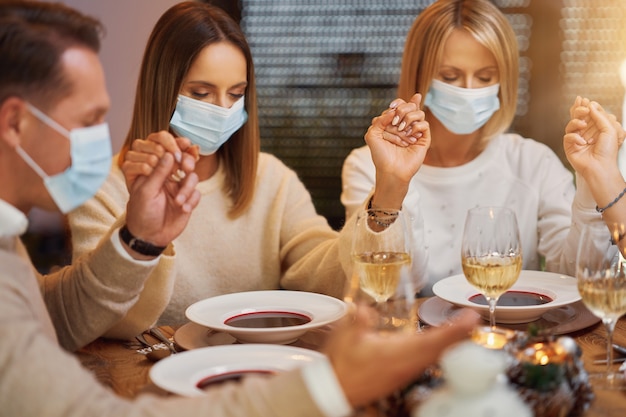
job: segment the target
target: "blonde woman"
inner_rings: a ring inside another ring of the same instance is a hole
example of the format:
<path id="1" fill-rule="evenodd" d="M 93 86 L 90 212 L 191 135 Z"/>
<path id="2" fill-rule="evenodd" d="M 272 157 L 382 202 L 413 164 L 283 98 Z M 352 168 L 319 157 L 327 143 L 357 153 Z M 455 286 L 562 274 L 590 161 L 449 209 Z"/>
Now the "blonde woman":
<path id="1" fill-rule="evenodd" d="M 405 100 L 418 92 L 424 96 L 423 105 L 432 140 L 421 168 L 416 164 L 406 167 L 406 175 L 396 180 L 397 194 L 407 198 L 395 201 L 414 217 L 414 233 L 425 241 L 422 255 L 428 257 L 428 274 L 422 278 L 422 295 L 432 294 L 432 285 L 439 280 L 462 272 L 460 252 L 461 239 L 467 210 L 478 205 L 506 206 L 514 210 L 518 219 L 523 248 L 523 269 L 539 269 L 544 259 L 546 270 L 572 274 L 580 223 L 588 221 L 596 216 L 595 205 L 588 195 L 576 195 L 572 176 L 553 151 L 539 142 L 506 132 L 515 114 L 518 83 L 518 51 L 514 31 L 505 16 L 489 0 L 439 0 L 424 10 L 415 20 L 407 36 L 397 96 Z M 351 152 L 344 163 L 342 200 L 349 217 L 368 194 L 373 193 L 373 205 L 377 204 L 376 176 L 370 148 L 362 147 Z M 387 146 L 400 153 L 411 143 L 388 134 L 385 138 Z M 401 131 L 412 131 L 412 126 L 398 121 L 391 123 Z"/>

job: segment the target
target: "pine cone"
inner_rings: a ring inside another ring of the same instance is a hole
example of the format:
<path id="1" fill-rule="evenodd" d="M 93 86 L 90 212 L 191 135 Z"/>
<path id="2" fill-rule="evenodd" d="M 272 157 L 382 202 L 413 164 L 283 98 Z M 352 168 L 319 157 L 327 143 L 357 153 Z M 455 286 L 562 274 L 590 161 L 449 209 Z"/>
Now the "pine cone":
<path id="1" fill-rule="evenodd" d="M 519 393 L 522 399 L 533 408 L 534 417 L 563 417 L 567 416 L 574 405 L 575 400 L 568 384 L 564 381 L 558 388 L 548 391 L 540 391 L 525 387 L 517 387 Z"/>
<path id="2" fill-rule="evenodd" d="M 534 409 L 535 417 L 567 416 L 571 417 L 581 415 L 589 406 L 594 396 L 585 370 L 582 361 L 582 352 L 572 339 L 560 338 L 557 342 L 567 347 L 568 354 L 565 361 L 552 370 L 559 370 L 559 373 L 552 372 L 549 368 L 536 368 L 526 363 L 522 363 L 516 358 L 515 362 L 507 371 L 508 379 L 516 388 L 520 394 Z M 527 347 L 520 343 L 516 348 L 521 350 Z"/>

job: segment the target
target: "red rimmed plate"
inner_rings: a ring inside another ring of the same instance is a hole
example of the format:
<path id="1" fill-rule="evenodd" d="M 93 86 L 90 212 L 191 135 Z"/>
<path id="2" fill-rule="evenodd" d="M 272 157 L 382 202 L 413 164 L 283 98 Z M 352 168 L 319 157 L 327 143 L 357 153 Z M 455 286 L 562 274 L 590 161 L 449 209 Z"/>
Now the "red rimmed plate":
<path id="1" fill-rule="evenodd" d="M 196 349 L 172 355 L 154 364 L 150 370 L 149 375 L 154 384 L 166 391 L 184 396 L 195 397 L 204 395 L 204 389 L 212 383 L 217 383 L 251 374 L 259 374 L 263 375 L 274 374 L 300 367 L 324 357 L 321 353 L 307 349 L 289 346 L 261 344 L 248 344 L 244 345 L 235 345 L 215 346 Z"/>
<path id="2" fill-rule="evenodd" d="M 308 331 L 335 322 L 344 316 L 347 310 L 347 305 L 341 300 L 321 294 L 297 291 L 276 290 L 258 291 L 242 292 L 218 296 L 199 301 L 187 308 L 186 315 L 189 320 L 202 326 L 221 332 L 227 333 L 242 343 L 263 343 L 286 344 L 292 343 Z M 248 327 L 244 327 L 251 324 L 241 325 L 241 319 L 250 319 L 255 323 Z"/>
<path id="3" fill-rule="evenodd" d="M 546 312 L 537 320 L 528 323 L 506 324 L 499 324 L 497 325 L 515 330 L 524 331 L 532 324 L 555 335 L 560 335 L 582 330 L 597 323 L 601 320 L 591 313 L 584 305 L 582 300 L 574 303 L 552 309 Z M 424 301 L 420 306 L 418 312 L 420 320 L 429 325 L 437 327 L 448 323 L 461 308 L 436 296 Z"/>
<path id="4" fill-rule="evenodd" d="M 498 324 L 528 323 L 537 320 L 550 310 L 578 302 L 581 298 L 578 292 L 576 278 L 561 274 L 540 271 L 522 270 L 518 279 L 508 292 L 533 295 L 537 298 L 544 297 L 548 302 L 526 305 L 504 305 L 497 303 L 495 319 Z M 444 300 L 461 307 L 467 307 L 475 310 L 484 318 L 489 319 L 489 310 L 486 304 L 480 304 L 476 302 L 477 296 L 481 297 L 477 289 L 470 285 L 462 273 L 436 282 L 433 287 L 434 294 Z"/>

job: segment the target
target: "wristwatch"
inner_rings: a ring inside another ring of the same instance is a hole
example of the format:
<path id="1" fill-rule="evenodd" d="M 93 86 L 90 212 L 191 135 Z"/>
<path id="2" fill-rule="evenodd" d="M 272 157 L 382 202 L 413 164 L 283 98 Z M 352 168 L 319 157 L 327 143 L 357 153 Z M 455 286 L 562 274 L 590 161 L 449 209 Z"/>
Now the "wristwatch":
<path id="1" fill-rule="evenodd" d="M 140 254 L 148 256 L 159 256 L 166 248 L 166 246 L 156 246 L 148 242 L 139 239 L 132 235 L 125 224 L 119 231 L 119 235 L 122 241 L 128 245 L 132 250 Z"/>

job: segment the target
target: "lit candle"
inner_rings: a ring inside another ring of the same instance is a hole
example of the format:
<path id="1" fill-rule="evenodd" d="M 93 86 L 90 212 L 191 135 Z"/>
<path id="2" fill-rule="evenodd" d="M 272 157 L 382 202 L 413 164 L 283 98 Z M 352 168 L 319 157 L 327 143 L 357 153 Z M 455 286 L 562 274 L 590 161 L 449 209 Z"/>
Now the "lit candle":
<path id="1" fill-rule="evenodd" d="M 559 343 L 535 343 L 521 351 L 519 357 L 524 362 L 536 365 L 561 364 L 566 361 L 568 354 Z"/>
<path id="2" fill-rule="evenodd" d="M 477 344 L 490 349 L 503 349 L 513 335 L 513 331 L 500 328 L 492 328 L 488 326 L 474 328 L 471 339 Z"/>
<path id="3" fill-rule="evenodd" d="M 522 385 L 538 391 L 545 392 L 558 389 L 565 377 L 569 354 L 563 345 L 557 342 L 537 342 L 528 345 L 519 351 L 517 355 L 521 369 L 522 374 L 519 381 Z"/>

